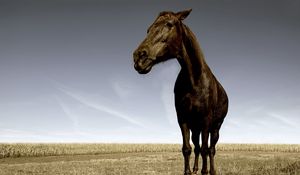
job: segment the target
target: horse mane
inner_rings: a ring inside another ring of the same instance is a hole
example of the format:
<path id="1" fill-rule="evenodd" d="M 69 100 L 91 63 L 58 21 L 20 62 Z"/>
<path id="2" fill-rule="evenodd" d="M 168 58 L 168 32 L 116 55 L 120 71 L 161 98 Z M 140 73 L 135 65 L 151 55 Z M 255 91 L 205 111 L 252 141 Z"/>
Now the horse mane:
<path id="1" fill-rule="evenodd" d="M 186 48 L 186 50 L 189 54 L 189 57 L 197 58 L 201 59 L 201 62 L 205 62 L 204 55 L 201 49 L 199 43 L 198 45 L 197 39 L 193 32 L 189 29 L 189 27 L 182 23 L 183 29 L 183 42 Z"/>

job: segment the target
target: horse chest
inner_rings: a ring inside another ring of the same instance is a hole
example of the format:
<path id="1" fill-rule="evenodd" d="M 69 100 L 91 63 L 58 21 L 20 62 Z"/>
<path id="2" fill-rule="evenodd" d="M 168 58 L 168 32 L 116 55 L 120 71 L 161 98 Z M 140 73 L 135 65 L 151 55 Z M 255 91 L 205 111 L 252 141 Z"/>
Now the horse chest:
<path id="1" fill-rule="evenodd" d="M 177 79 L 175 86 L 174 92 L 175 94 L 175 103 L 177 112 L 182 113 L 193 115 L 199 115 L 200 112 L 204 115 L 210 111 L 211 94 L 209 88 L 205 87 L 200 87 L 195 90 L 196 89 L 193 89 L 189 83 L 184 80 Z"/>

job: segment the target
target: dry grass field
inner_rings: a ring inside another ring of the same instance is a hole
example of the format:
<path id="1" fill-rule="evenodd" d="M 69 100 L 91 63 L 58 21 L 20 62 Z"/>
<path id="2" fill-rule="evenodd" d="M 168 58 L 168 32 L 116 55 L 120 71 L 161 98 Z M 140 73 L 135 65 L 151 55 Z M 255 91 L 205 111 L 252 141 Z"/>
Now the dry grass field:
<path id="1" fill-rule="evenodd" d="M 178 144 L 0 144 L 0 175 L 17 175 L 25 174 L 40 175 L 44 174 L 49 175 L 109 175 L 178 175 L 183 174 L 183 158 L 180 151 L 182 147 Z M 283 175 L 287 174 L 292 175 L 300 175 L 300 145 L 272 145 L 264 144 L 260 145 L 250 144 L 219 144 L 217 148 L 216 162 L 217 166 L 217 171 L 219 175 Z"/>

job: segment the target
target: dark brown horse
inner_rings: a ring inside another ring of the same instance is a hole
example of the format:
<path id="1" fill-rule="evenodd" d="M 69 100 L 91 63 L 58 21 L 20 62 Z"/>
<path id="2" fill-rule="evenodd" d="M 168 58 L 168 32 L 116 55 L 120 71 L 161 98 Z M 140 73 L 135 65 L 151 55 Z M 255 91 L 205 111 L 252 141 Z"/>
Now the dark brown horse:
<path id="1" fill-rule="evenodd" d="M 202 174 L 208 174 L 207 163 L 208 155 L 210 159 L 210 175 L 216 174 L 214 163 L 215 147 L 219 138 L 219 130 L 228 111 L 228 99 L 225 91 L 221 85 L 217 80 L 206 63 L 202 52 L 196 40 L 195 36 L 187 26 L 182 21 L 190 14 L 191 10 L 187 10 L 176 13 L 167 11 L 161 12 L 152 25 L 148 29 L 146 37 L 133 54 L 134 60 L 134 68 L 141 74 L 145 74 L 149 72 L 153 65 L 172 58 L 176 58 L 181 66 L 181 70 L 177 78 L 174 89 L 175 97 L 175 104 L 177 115 L 179 125 L 181 129 L 183 140 L 182 152 L 184 157 L 184 175 L 191 174 L 189 162 L 191 152 L 190 139 L 190 131 L 192 134 L 191 138 L 194 145 L 195 160 L 193 169 L 193 173 L 197 174 L 198 168 L 198 161 L 200 152 L 202 157 Z M 202 143 L 201 148 L 199 144 L 200 133 Z M 207 146 L 210 133 L 210 147 Z"/>

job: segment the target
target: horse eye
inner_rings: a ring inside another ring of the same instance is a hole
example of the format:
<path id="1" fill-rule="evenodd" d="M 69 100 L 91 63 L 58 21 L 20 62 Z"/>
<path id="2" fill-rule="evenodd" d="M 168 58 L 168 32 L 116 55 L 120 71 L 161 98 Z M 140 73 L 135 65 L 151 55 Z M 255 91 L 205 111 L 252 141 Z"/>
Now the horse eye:
<path id="1" fill-rule="evenodd" d="M 167 22 L 166 25 L 166 26 L 170 28 L 174 26 L 173 25 L 171 22 Z"/>

